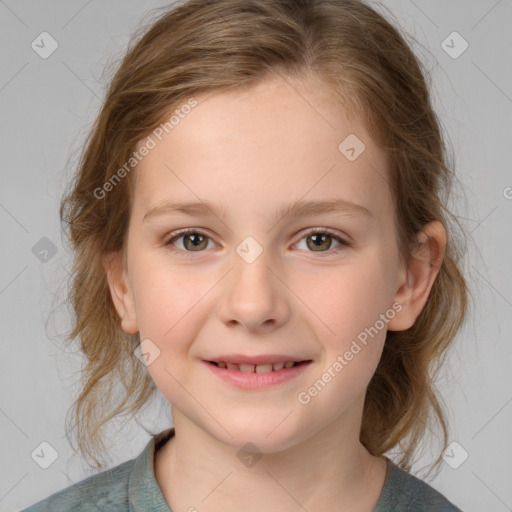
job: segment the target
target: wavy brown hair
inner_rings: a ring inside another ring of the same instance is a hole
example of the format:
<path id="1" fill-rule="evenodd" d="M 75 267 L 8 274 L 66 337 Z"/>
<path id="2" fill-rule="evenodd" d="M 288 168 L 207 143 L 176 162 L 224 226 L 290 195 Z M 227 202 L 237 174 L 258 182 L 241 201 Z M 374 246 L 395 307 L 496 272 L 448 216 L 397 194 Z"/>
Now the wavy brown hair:
<path id="1" fill-rule="evenodd" d="M 425 306 L 411 329 L 388 333 L 380 362 L 367 390 L 360 439 L 370 453 L 379 456 L 398 446 L 402 457 L 396 462 L 408 471 L 428 428 L 439 426 L 444 450 L 448 437 L 447 424 L 435 383 L 437 371 L 466 316 L 470 293 L 461 269 L 462 250 L 455 244 L 454 230 L 462 226 L 446 206 L 455 177 L 425 78 L 427 72 L 402 32 L 375 9 L 359 0 L 192 0 L 167 8 L 133 37 L 110 83 L 100 110 L 81 153 L 76 174 L 60 205 L 61 221 L 66 224 L 74 258 L 68 295 L 73 308 L 73 325 L 67 340 L 79 339 L 85 362 L 81 377 L 83 386 L 73 406 L 76 439 L 81 453 L 102 468 L 103 431 L 108 422 L 123 414 L 134 417 L 157 389 L 147 370 L 134 355 L 140 337 L 123 332 L 107 284 L 101 257 L 111 251 L 124 251 L 136 170 L 119 180 L 119 171 L 131 157 L 139 142 L 195 94 L 216 92 L 235 87 L 249 87 L 271 76 L 316 77 L 328 85 L 350 115 L 358 116 L 376 144 L 386 151 L 389 171 L 389 184 L 394 200 L 399 249 L 406 262 L 411 257 L 416 235 L 430 221 L 439 220 L 449 233 L 445 256 Z M 108 193 L 97 193 L 117 175 L 117 181 Z"/>

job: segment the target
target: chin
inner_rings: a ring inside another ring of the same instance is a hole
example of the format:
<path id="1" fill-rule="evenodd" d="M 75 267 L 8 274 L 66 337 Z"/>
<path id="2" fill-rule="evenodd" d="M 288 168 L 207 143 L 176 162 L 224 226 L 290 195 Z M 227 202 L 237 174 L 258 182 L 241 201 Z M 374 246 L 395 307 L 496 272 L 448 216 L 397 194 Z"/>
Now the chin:
<path id="1" fill-rule="evenodd" d="M 242 449 L 249 451 L 253 451 L 263 453 L 277 453 L 292 447 L 301 441 L 304 436 L 300 434 L 300 430 L 294 430 L 290 425 L 286 428 L 275 421 L 261 422 L 256 423 L 240 424 L 235 426 L 224 424 L 231 436 L 222 429 L 216 431 L 215 437 L 220 441 L 231 446 L 238 451 Z"/>

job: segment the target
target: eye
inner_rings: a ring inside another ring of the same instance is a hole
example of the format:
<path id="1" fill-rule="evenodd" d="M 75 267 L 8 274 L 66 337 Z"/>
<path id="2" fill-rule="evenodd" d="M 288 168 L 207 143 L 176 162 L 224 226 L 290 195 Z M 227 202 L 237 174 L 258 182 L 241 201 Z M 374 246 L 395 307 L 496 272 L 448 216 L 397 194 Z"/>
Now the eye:
<path id="1" fill-rule="evenodd" d="M 307 252 L 328 253 L 338 253 L 345 247 L 351 247 L 351 243 L 338 236 L 334 231 L 326 228 L 316 228 L 307 232 L 299 241 L 297 245 L 305 239 Z M 185 229 L 177 233 L 166 241 L 165 245 L 168 246 L 180 256 L 192 256 L 192 252 L 202 252 L 208 248 L 208 241 L 210 241 L 216 246 L 209 236 L 199 230 L 191 229 Z M 333 240 L 338 242 L 338 246 L 333 249 L 331 247 Z M 174 243 L 182 238 L 181 247 Z"/>
<path id="2" fill-rule="evenodd" d="M 336 233 L 329 229 L 325 228 L 316 228 L 309 231 L 300 239 L 299 244 L 302 240 L 306 240 L 306 248 L 311 250 L 308 252 L 335 253 L 339 252 L 345 247 L 350 247 L 351 244 L 337 235 Z M 338 246 L 332 250 L 331 246 L 334 239 L 338 242 Z"/>
<path id="3" fill-rule="evenodd" d="M 171 247 L 171 250 L 176 251 L 180 255 L 188 256 L 187 252 L 202 252 L 208 245 L 206 241 L 210 239 L 206 234 L 201 232 L 201 231 L 190 229 L 180 231 L 176 234 L 165 243 L 166 246 L 174 246 L 174 242 L 183 238 L 182 247 L 180 248 Z"/>

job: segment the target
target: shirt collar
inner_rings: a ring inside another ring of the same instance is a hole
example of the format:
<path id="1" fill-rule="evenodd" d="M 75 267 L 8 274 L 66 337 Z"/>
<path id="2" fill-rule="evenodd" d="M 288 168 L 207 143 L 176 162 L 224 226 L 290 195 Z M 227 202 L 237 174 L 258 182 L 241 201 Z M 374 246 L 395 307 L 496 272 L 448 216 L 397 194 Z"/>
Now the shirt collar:
<path id="1" fill-rule="evenodd" d="M 153 436 L 139 456 L 135 459 L 133 467 L 129 477 L 128 488 L 128 495 L 130 512 L 145 512 L 149 510 L 156 512 L 172 512 L 164 497 L 155 477 L 154 470 L 154 456 L 157 449 L 169 439 L 175 435 L 175 429 L 172 427 Z M 387 472 L 385 482 L 377 504 L 373 512 L 380 512 L 387 503 L 392 501 L 393 489 L 399 476 L 396 467 L 388 457 L 385 457 L 387 464 Z"/>
<path id="2" fill-rule="evenodd" d="M 172 512 L 164 497 L 155 477 L 154 470 L 154 456 L 157 449 L 175 434 L 174 426 L 153 436 L 139 456 L 134 460 L 134 464 L 129 476 L 128 487 L 128 496 L 130 512 L 145 512 L 149 510 L 156 512 Z"/>

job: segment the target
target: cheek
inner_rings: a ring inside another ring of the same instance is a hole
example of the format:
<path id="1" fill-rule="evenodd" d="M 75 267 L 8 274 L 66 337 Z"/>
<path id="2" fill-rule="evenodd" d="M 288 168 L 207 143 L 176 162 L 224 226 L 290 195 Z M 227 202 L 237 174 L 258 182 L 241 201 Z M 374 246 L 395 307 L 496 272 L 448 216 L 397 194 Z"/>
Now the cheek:
<path id="1" fill-rule="evenodd" d="M 141 269 L 135 279 L 136 313 L 141 337 L 158 340 L 162 343 L 167 344 L 174 340 L 183 340 L 184 326 L 189 327 L 186 331 L 190 338 L 190 323 L 198 311 L 201 300 L 211 288 L 213 284 L 211 276 L 203 275 L 170 263 L 163 258 L 153 258 L 138 267 Z"/>
<path id="2" fill-rule="evenodd" d="M 179 267 L 153 260 L 150 264 L 140 267 L 148 270 L 141 272 L 136 282 L 136 309 L 141 340 L 150 339 L 154 350 L 158 355 L 147 368 L 150 375 L 157 387 L 169 402 L 180 404 L 187 396 L 183 396 L 183 387 L 190 388 L 190 380 L 189 351 L 205 320 L 204 297 L 212 285 L 208 280 L 185 271 Z"/>
<path id="3" fill-rule="evenodd" d="M 340 349 L 367 328 L 373 326 L 376 322 L 391 306 L 392 290 L 389 268 L 382 263 L 382 258 L 377 256 L 377 251 L 366 256 L 358 258 L 337 267 L 318 269 L 313 275 L 310 271 L 302 275 L 308 275 L 308 279 L 298 281 L 296 285 L 297 294 L 310 309 L 308 316 L 315 320 L 319 327 L 318 334 L 327 341 L 332 340 L 333 348 Z M 314 313 L 313 318 L 310 311 Z M 382 327 L 379 322 L 378 327 Z"/>
<path id="4" fill-rule="evenodd" d="M 307 303 L 316 315 L 308 315 L 317 326 L 316 334 L 325 351 L 317 373 L 298 398 L 299 402 L 308 406 L 313 416 L 324 417 L 328 415 L 335 417 L 337 413 L 347 407 L 355 398 L 364 396 L 367 387 L 379 363 L 386 338 L 387 324 L 393 317 L 395 312 L 390 306 L 390 288 L 386 273 L 378 259 L 369 259 L 358 264 L 340 268 L 338 272 L 326 274 L 322 279 L 312 279 L 308 289 L 304 288 L 303 293 L 308 295 Z"/>
<path id="5" fill-rule="evenodd" d="M 207 319 L 212 307 L 209 293 L 219 279 L 212 272 L 188 269 L 184 266 L 172 265 L 164 259 L 154 258 L 137 267 L 141 270 L 134 281 L 136 300 L 136 311 L 141 341 L 145 339 L 152 340 L 150 345 L 158 356 L 147 368 L 156 385 L 168 399 L 179 403 L 184 387 L 188 389 L 193 381 L 194 359 L 190 351 Z"/>

